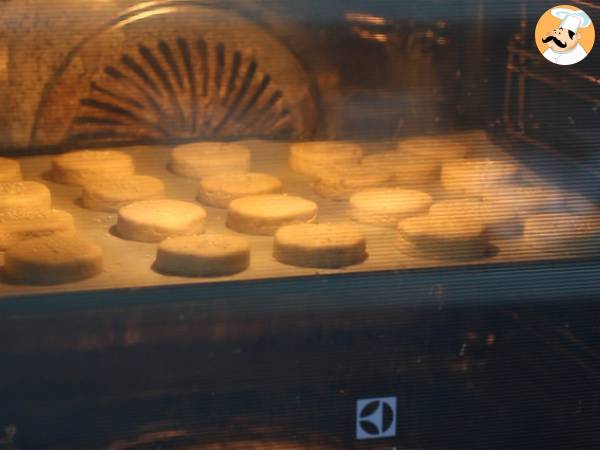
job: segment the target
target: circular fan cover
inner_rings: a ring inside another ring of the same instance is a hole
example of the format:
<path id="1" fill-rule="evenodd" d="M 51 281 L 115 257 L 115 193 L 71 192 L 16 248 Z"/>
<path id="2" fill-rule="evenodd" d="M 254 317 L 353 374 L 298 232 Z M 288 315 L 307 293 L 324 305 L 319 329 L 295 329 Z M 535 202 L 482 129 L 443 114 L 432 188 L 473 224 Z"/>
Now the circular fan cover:
<path id="1" fill-rule="evenodd" d="M 59 145 L 80 146 L 115 143 L 164 142 L 197 138 L 256 137 L 308 137 L 314 133 L 318 120 L 318 110 L 311 81 L 301 65 L 288 48 L 257 24 L 231 11 L 209 8 L 193 2 L 167 1 L 131 10 L 83 42 L 71 52 L 49 85 L 41 101 L 32 134 L 31 146 Z"/>

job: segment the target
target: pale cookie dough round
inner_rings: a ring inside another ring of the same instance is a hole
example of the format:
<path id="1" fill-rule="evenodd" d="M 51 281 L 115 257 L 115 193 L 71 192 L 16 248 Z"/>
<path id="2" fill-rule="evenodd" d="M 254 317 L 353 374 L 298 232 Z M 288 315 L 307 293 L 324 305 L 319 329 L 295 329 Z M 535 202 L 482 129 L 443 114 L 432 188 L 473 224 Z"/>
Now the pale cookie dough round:
<path id="1" fill-rule="evenodd" d="M 402 187 L 423 187 L 439 181 L 440 175 L 441 164 L 438 160 L 424 158 L 406 153 L 394 152 L 387 152 L 370 155 L 365 157 L 361 164 L 365 166 L 378 168 L 381 170 L 393 170 L 394 174 L 395 184 Z"/>
<path id="2" fill-rule="evenodd" d="M 0 157 L 0 182 L 14 182 L 22 180 L 22 174 L 20 165 L 18 161 L 14 160 L 8 158 Z"/>
<path id="3" fill-rule="evenodd" d="M 13 212 L 0 213 L 0 250 L 3 251 L 21 241 L 28 239 L 47 236 L 58 233 L 67 232 L 75 232 L 75 228 L 73 216 L 67 212 L 60 210 L 47 210 L 45 211 L 33 211 L 17 213 Z"/>
<path id="4" fill-rule="evenodd" d="M 63 154 L 56 157 L 52 160 L 52 177 L 55 182 L 64 184 L 82 186 L 89 181 L 106 178 L 112 179 L 121 177 L 132 176 L 135 172 L 135 167 L 132 157 L 126 153 L 114 150 L 83 150 Z"/>
<path id="5" fill-rule="evenodd" d="M 0 213 L 13 212 L 17 213 L 19 212 L 43 211 L 51 209 L 51 195 L 50 191 L 44 184 L 32 181 L 19 181 L 21 182 L 0 183 Z"/>
<path id="6" fill-rule="evenodd" d="M 446 200 L 434 203 L 429 210 L 429 215 L 438 217 L 442 220 L 455 221 L 459 221 L 470 218 L 480 220 L 484 225 L 487 238 L 491 240 L 495 240 L 512 239 L 520 237 L 522 232 L 522 219 L 513 209 L 504 204 L 490 200 L 484 201 L 478 198 L 465 198 L 467 199 Z"/>
<path id="7" fill-rule="evenodd" d="M 366 239 L 362 232 L 355 226 L 348 224 L 296 224 L 282 227 L 277 230 L 274 241 L 274 257 L 279 261 L 286 264 L 303 267 L 324 268 L 338 268 L 358 264 L 362 262 L 367 258 Z"/>
<path id="8" fill-rule="evenodd" d="M 432 199 L 430 195 L 424 192 L 397 188 L 374 188 L 361 191 L 351 196 L 350 201 L 350 217 L 360 223 L 378 226 L 389 227 L 396 227 L 399 221 L 405 218 L 426 213 L 432 203 Z"/>
<path id="9" fill-rule="evenodd" d="M 412 256 L 445 259 L 468 259 L 486 257 L 489 247 L 485 233 L 485 225 L 478 217 L 455 217 L 445 218 L 440 216 L 424 215 L 403 220 L 398 225 L 400 236 L 399 242 L 401 250 Z"/>
<path id="10" fill-rule="evenodd" d="M 142 200 L 161 199 L 165 197 L 165 187 L 162 180 L 148 176 L 134 175 L 134 176 L 122 178 L 98 180 L 87 182 L 83 185 L 82 202 L 84 207 L 91 210 L 107 212 L 116 212 L 121 208 L 133 202 Z"/>
<path id="11" fill-rule="evenodd" d="M 92 277 L 102 272 L 103 262 L 103 253 L 100 247 L 80 237 L 74 233 L 59 233 L 54 235 L 21 241 L 7 250 L 5 256 L 5 270 L 8 276 L 13 280 L 20 283 L 45 285 L 58 284 L 77 281 Z"/>
<path id="12" fill-rule="evenodd" d="M 312 177 L 318 177 L 323 170 L 327 170 L 341 166 L 358 164 L 362 158 L 363 154 L 363 150 L 359 145 L 347 142 L 333 141 L 314 141 L 310 142 L 295 143 L 291 145 L 290 150 L 289 165 L 292 170 L 300 174 Z"/>
<path id="13" fill-rule="evenodd" d="M 475 159 L 471 160 L 460 160 L 443 163 L 441 179 L 443 188 L 449 192 L 463 194 L 480 195 L 487 191 L 510 183 L 514 181 L 518 171 L 518 165 L 512 161 L 504 160 Z"/>
<path id="14" fill-rule="evenodd" d="M 203 204 L 219 208 L 227 208 L 231 201 L 244 196 L 277 193 L 281 191 L 282 183 L 279 179 L 271 175 L 267 174 L 248 172 L 235 172 L 209 176 L 202 179 L 200 183 L 197 198 Z"/>
<path id="15" fill-rule="evenodd" d="M 522 251 L 529 256 L 536 256 L 540 253 L 560 254 L 572 256 L 600 256 L 600 213 L 590 214 L 546 213 L 529 216 L 525 221 L 522 243 Z"/>
<path id="16" fill-rule="evenodd" d="M 229 205 L 227 220 L 227 227 L 239 232 L 254 235 L 273 235 L 281 226 L 299 223 L 309 223 L 316 222 L 318 209 L 317 203 L 295 196 L 280 194 L 266 194 L 268 195 L 247 196 L 232 201 Z"/>
<path id="17" fill-rule="evenodd" d="M 353 165 L 321 172 L 314 186 L 315 191 L 319 196 L 336 200 L 343 200 L 348 198 L 354 193 L 363 189 L 390 185 L 394 176 L 393 171 L 389 168 L 367 166 L 357 165 Z"/>
<path id="18" fill-rule="evenodd" d="M 181 145 L 174 148 L 171 154 L 170 168 L 176 174 L 184 177 L 198 179 L 213 175 L 230 172 L 246 172 L 250 170 L 251 154 L 247 147 L 238 143 L 208 142 L 200 142 Z"/>
<path id="19" fill-rule="evenodd" d="M 118 213 L 117 224 L 117 230 L 120 236 L 125 239 L 142 242 L 160 242 L 168 237 L 175 236 L 199 234 L 204 233 L 205 228 L 206 212 L 201 206 L 192 203 L 175 200 L 146 200 L 132 203 L 120 209 Z"/>
<path id="20" fill-rule="evenodd" d="M 247 239 L 241 237 L 228 235 L 193 235 L 189 236 L 181 236 L 168 238 L 161 242 L 158 248 L 155 264 L 155 269 L 162 273 L 183 276 L 212 277 L 230 275 L 244 271 L 249 265 L 250 259 L 250 245 Z"/>
<path id="21" fill-rule="evenodd" d="M 439 136 L 435 137 L 413 137 L 400 140 L 397 147 L 397 151 L 403 154 L 409 154 L 426 159 L 440 161 L 445 161 L 464 157 L 469 153 L 470 148 L 467 144 L 456 138 L 445 136 Z"/>

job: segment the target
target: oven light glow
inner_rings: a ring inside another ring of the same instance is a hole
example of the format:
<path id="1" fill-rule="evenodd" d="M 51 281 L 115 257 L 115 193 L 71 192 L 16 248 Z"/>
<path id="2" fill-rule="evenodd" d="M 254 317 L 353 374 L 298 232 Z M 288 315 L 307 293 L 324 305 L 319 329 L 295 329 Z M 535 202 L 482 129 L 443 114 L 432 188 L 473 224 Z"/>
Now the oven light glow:
<path id="1" fill-rule="evenodd" d="M 384 25 L 387 23 L 385 18 L 364 13 L 348 12 L 345 16 L 348 21 L 356 22 L 374 25 Z"/>
<path id="2" fill-rule="evenodd" d="M 354 27 L 353 30 L 357 35 L 364 39 L 374 40 L 380 42 L 387 42 L 389 38 L 388 35 L 381 33 L 375 33 L 368 30 L 365 30 Z"/>

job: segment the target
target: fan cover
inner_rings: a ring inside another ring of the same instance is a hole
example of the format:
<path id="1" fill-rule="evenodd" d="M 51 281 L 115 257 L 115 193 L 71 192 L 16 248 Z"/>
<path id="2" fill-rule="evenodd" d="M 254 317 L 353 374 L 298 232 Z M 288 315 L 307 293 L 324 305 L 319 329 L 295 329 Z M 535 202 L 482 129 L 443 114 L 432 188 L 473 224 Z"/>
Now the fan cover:
<path id="1" fill-rule="evenodd" d="M 48 86 L 39 108 L 32 134 L 31 145 L 95 146 L 116 143 L 171 142 L 181 140 L 256 137 L 310 137 L 318 124 L 318 109 L 312 82 L 295 56 L 280 42 L 260 26 L 234 12 L 209 8 L 194 2 L 169 1 L 131 10 L 83 42 L 70 52 L 61 68 Z"/>

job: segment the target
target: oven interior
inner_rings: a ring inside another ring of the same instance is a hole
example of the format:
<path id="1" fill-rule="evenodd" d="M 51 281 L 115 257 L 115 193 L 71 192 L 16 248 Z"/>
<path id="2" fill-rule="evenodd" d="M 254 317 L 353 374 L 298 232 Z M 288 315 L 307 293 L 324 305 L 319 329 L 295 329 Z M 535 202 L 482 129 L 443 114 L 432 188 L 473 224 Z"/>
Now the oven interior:
<path id="1" fill-rule="evenodd" d="M 0 275 L 3 406 L 0 410 L 0 448 L 221 449 L 369 449 L 416 448 L 439 449 L 596 448 L 600 442 L 597 343 L 598 235 L 557 251 L 531 245 L 521 237 L 492 243 L 484 257 L 471 259 L 425 258 L 397 247 L 398 230 L 357 224 L 367 237 L 369 258 L 361 264 L 341 269 L 315 269 L 286 265 L 272 259 L 273 237 L 246 236 L 253 249 L 250 269 L 224 278 L 186 278 L 161 274 L 153 269 L 157 245 L 123 240 L 115 231 L 116 215 L 82 208 L 81 188 L 54 183 L 50 170 L 53 157 L 73 150 L 115 148 L 132 156 L 138 173 L 162 179 L 169 197 L 195 203 L 198 182 L 174 175 L 168 167 L 173 147 L 192 142 L 241 142 L 252 154 L 254 170 L 280 177 L 285 191 L 317 202 L 322 223 L 348 221 L 348 202 L 319 197 L 311 181 L 288 168 L 289 147 L 296 142 L 337 141 L 360 144 L 366 156 L 395 151 L 398 143 L 416 137 L 450 139 L 468 147 L 472 159 L 508 161 L 518 166 L 518 186 L 539 188 L 562 197 L 549 212 L 576 215 L 598 215 L 600 159 L 597 148 L 600 59 L 594 52 L 577 67 L 552 67 L 537 53 L 532 37 L 537 17 L 550 6 L 545 1 L 429 0 L 420 2 L 207 0 L 12 1 L 0 5 L 0 99 L 1 153 L 20 162 L 24 178 L 48 185 L 54 206 L 73 214 L 79 233 L 104 248 L 104 272 L 91 279 L 49 287 L 14 283 L 4 272 Z M 387 440 L 356 441 L 354 407 L 357 398 L 377 397 L 394 392 L 400 403 L 397 435 Z M 207 207 L 209 233 L 226 233 L 226 210 Z M 595 20 L 600 19 L 600 6 L 575 0 Z M 426 188 L 437 201 L 447 197 L 438 181 Z"/>

